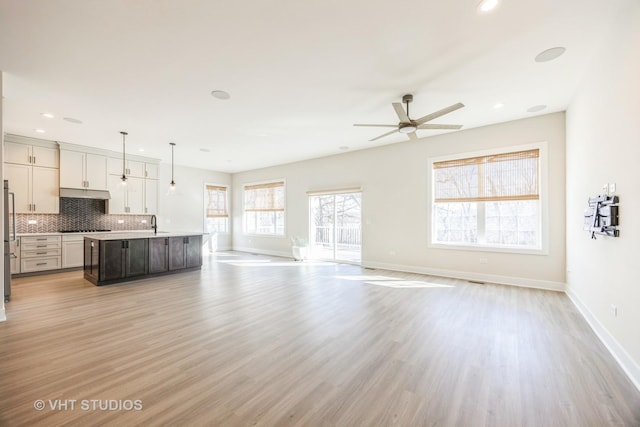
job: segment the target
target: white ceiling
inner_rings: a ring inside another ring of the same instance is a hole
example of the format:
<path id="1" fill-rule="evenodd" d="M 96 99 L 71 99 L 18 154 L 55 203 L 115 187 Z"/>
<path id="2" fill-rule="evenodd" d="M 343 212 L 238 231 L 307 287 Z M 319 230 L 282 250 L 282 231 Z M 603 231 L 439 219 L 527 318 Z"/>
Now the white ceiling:
<path id="1" fill-rule="evenodd" d="M 4 73 L 4 123 L 8 133 L 118 150 L 122 148 L 121 130 L 128 131 L 127 152 L 171 161 L 170 141 L 176 141 L 175 163 L 227 172 L 235 172 L 339 153 L 342 145 L 354 150 L 398 142 L 409 143 L 404 135 L 396 134 L 371 143 L 367 140 L 385 132 L 383 128 L 352 127 L 354 123 L 394 123 L 398 121 L 390 102 L 400 102 L 403 93 L 412 93 L 411 118 L 417 118 L 460 101 L 467 106 L 434 122 L 464 124 L 464 129 L 565 110 L 590 57 L 613 20 L 619 0 L 502 0 L 492 13 L 478 14 L 478 0 L 328 0 L 320 1 L 280 0 L 241 1 L 203 0 L 95 0 L 0 0 L 0 68 Z M 539 52 L 557 46 L 566 47 L 566 54 L 553 61 L 539 64 L 533 60 Z M 231 99 L 224 101 L 211 97 L 211 90 L 229 91 Z M 535 114 L 525 110 L 541 103 L 548 107 Z M 418 137 L 428 137 L 444 131 L 420 130 Z M 68 123 L 62 117 L 78 118 L 83 124 Z M 55 119 L 41 117 L 42 112 L 53 112 Z M 505 105 L 500 110 L 492 107 L 499 102 Z"/>

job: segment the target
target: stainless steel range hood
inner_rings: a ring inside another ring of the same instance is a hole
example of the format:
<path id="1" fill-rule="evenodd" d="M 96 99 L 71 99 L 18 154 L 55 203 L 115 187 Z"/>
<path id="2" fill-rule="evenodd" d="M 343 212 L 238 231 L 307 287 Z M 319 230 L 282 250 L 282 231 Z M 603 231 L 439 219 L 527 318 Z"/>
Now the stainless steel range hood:
<path id="1" fill-rule="evenodd" d="M 60 198 L 75 198 L 92 199 L 107 200 L 111 199 L 109 191 L 105 190 L 76 189 L 74 188 L 60 188 Z"/>

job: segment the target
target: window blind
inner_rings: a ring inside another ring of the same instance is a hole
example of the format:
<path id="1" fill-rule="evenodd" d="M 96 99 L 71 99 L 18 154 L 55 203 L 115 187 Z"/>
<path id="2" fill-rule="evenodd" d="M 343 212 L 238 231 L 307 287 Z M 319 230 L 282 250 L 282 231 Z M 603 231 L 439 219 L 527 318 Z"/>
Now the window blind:
<path id="1" fill-rule="evenodd" d="M 244 186 L 244 211 L 264 212 L 283 211 L 285 210 L 284 199 L 284 181 L 280 181 L 276 182 Z"/>
<path id="2" fill-rule="evenodd" d="M 206 188 L 208 196 L 208 201 L 206 211 L 206 218 L 228 218 L 229 216 L 227 208 L 227 188 L 222 186 L 207 185 Z"/>
<path id="3" fill-rule="evenodd" d="M 433 163 L 434 177 L 434 201 L 438 203 L 530 200 L 539 200 L 539 149 L 530 150 L 451 160 Z"/>

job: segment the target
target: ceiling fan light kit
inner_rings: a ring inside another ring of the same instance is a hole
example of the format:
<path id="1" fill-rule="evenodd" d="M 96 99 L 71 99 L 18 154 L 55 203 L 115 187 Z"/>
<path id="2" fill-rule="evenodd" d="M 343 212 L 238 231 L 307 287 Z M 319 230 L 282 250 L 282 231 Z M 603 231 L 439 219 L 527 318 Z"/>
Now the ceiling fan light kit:
<path id="1" fill-rule="evenodd" d="M 398 132 L 406 135 L 411 140 L 417 139 L 415 132 L 419 129 L 450 130 L 459 130 L 463 125 L 443 124 L 438 124 L 426 123 L 435 119 L 464 107 L 464 104 L 458 103 L 432 113 L 415 120 L 412 120 L 409 115 L 409 105 L 413 100 L 413 94 L 407 94 L 402 97 L 402 101 L 406 106 L 406 111 L 400 103 L 391 103 L 400 121 L 397 125 L 385 124 L 354 124 L 354 126 L 373 127 L 394 127 L 396 129 L 369 140 L 374 141 Z"/>

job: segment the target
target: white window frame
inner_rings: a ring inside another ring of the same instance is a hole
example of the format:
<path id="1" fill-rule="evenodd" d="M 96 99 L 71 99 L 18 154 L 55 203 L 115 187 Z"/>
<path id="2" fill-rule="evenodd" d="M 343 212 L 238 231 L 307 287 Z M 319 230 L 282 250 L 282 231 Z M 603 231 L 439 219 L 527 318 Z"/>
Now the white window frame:
<path id="1" fill-rule="evenodd" d="M 226 184 L 219 184 L 208 182 L 203 183 L 203 216 L 204 230 L 207 230 L 207 194 L 207 186 L 213 186 L 226 188 L 226 203 L 227 211 L 228 215 L 226 223 L 226 231 L 218 232 L 220 234 L 231 234 L 231 222 L 230 199 L 230 185 Z"/>
<path id="2" fill-rule="evenodd" d="M 242 225 L 243 235 L 247 236 L 260 237 L 283 238 L 287 238 L 287 220 L 286 216 L 287 208 L 287 184 L 285 178 L 279 179 L 272 179 L 260 181 L 243 183 L 242 186 Z M 245 208 L 245 195 L 246 187 L 256 185 L 276 183 L 277 182 L 283 182 L 284 190 L 284 211 L 282 212 L 283 218 L 283 234 L 261 233 L 251 233 L 247 231 L 247 218 Z"/>
<path id="3" fill-rule="evenodd" d="M 458 153 L 439 157 L 429 158 L 428 163 L 428 179 L 427 190 L 428 210 L 427 214 L 428 228 L 428 248 L 489 252 L 541 255 L 549 255 L 549 213 L 548 156 L 547 141 L 534 143 L 512 146 L 500 147 L 478 151 Z M 434 242 L 435 231 L 434 214 L 434 202 L 433 198 L 435 182 L 433 178 L 434 174 L 433 164 L 439 162 L 465 158 L 493 155 L 512 152 L 532 150 L 539 149 L 539 183 L 540 187 L 539 210 L 539 246 L 535 248 L 525 248 L 514 246 L 479 244 Z"/>

